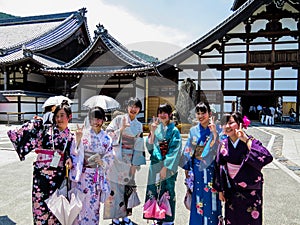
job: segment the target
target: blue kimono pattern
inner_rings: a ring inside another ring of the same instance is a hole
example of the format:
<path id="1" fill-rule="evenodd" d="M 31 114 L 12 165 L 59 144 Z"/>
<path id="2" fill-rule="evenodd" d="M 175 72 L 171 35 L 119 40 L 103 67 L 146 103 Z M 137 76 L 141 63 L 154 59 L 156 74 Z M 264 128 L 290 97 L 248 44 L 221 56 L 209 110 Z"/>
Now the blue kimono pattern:
<path id="1" fill-rule="evenodd" d="M 217 225 L 219 221 L 218 216 L 222 215 L 221 214 L 221 203 L 219 199 L 218 193 L 213 187 L 213 182 L 215 170 L 215 158 L 217 146 L 216 142 L 210 149 L 209 143 L 207 143 L 209 148 L 209 152 L 204 156 L 202 160 L 197 159 L 193 156 L 196 145 L 200 142 L 204 143 L 207 141 L 208 137 L 212 138 L 210 132 L 209 128 L 203 128 L 200 124 L 191 128 L 184 150 L 185 155 L 188 160 L 186 164 L 183 167 L 185 170 L 192 171 L 194 178 L 192 182 L 193 184 L 191 210 L 190 214 L 190 218 L 189 225 L 201 225 L 210 224 Z"/>
<path id="2" fill-rule="evenodd" d="M 155 135 L 154 144 L 149 144 L 147 138 L 146 143 L 147 150 L 150 154 L 150 164 L 148 178 L 146 194 L 146 198 L 145 203 L 150 198 L 154 197 L 159 200 L 164 193 L 164 192 L 168 191 L 170 196 L 169 200 L 172 212 L 172 216 L 166 215 L 166 218 L 162 221 L 169 222 L 174 221 L 175 215 L 175 204 L 176 200 L 175 191 L 175 184 L 177 177 L 177 171 L 179 163 L 181 150 L 182 146 L 182 141 L 180 133 L 178 129 L 176 128 L 174 123 L 170 123 L 164 128 L 161 123 L 155 131 Z M 160 186 L 161 190 L 158 192 L 156 181 L 156 177 L 162 168 L 162 167 L 166 167 L 167 169 L 166 179 L 160 182 Z M 168 148 L 167 155 L 163 156 L 160 149 L 159 144 L 160 140 L 161 141 L 165 139 L 168 143 Z"/>

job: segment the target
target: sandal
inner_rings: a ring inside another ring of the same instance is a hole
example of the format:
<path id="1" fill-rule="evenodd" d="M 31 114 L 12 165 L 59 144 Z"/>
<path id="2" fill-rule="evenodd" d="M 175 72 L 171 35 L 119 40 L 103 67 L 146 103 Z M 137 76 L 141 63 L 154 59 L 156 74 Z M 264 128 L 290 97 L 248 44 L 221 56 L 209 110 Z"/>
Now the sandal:
<path id="1" fill-rule="evenodd" d="M 134 224 L 129 218 L 129 222 L 128 220 L 127 222 L 123 220 L 122 223 L 122 225 L 134 225 Z"/>
<path id="2" fill-rule="evenodd" d="M 112 222 L 110 225 L 122 225 L 122 224 L 119 220 L 119 223 L 116 223 L 113 219 Z"/>

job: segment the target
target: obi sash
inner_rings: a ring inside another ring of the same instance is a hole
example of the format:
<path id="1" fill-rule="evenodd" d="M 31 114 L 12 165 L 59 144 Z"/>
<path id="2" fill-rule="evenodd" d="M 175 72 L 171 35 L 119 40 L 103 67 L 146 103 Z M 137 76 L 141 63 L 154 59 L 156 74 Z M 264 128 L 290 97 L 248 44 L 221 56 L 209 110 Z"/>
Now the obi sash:
<path id="1" fill-rule="evenodd" d="M 94 161 L 98 158 L 101 159 L 103 158 L 103 155 L 98 153 L 93 152 L 89 152 L 85 151 L 84 154 L 84 164 L 83 166 L 87 168 L 96 168 L 98 164 Z"/>
<path id="2" fill-rule="evenodd" d="M 134 143 L 135 137 L 133 137 L 126 135 L 122 135 L 122 149 L 133 149 L 134 147 Z"/>
<path id="3" fill-rule="evenodd" d="M 56 150 L 54 151 L 50 149 L 35 149 L 35 153 L 37 153 L 36 165 L 40 166 L 44 166 L 45 165 L 50 166 L 50 164 L 53 158 L 55 152 L 58 152 L 61 156 L 60 161 L 58 166 L 62 167 L 63 165 L 64 154 L 63 151 L 59 150 Z"/>
<path id="4" fill-rule="evenodd" d="M 228 173 L 231 178 L 233 179 L 235 177 L 239 170 L 241 166 L 242 165 L 238 165 L 232 164 L 227 162 Z"/>

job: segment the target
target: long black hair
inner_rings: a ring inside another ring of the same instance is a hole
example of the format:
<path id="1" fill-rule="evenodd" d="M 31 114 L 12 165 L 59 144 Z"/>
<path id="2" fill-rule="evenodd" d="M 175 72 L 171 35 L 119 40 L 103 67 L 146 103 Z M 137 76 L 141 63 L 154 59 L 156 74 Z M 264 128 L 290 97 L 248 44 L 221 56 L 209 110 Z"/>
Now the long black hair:
<path id="1" fill-rule="evenodd" d="M 195 113 L 200 112 L 204 113 L 208 112 L 209 114 L 211 111 L 211 109 L 209 103 L 205 101 L 206 102 L 200 102 L 196 105 L 195 109 Z"/>
<path id="2" fill-rule="evenodd" d="M 141 111 L 142 108 L 142 103 L 140 99 L 136 97 L 134 98 L 135 97 L 131 97 L 127 102 L 127 106 L 135 106 L 139 108 L 140 108 Z"/>
<path id="3" fill-rule="evenodd" d="M 243 117 L 241 113 L 237 111 L 234 112 L 228 113 L 227 113 L 222 116 L 221 121 L 221 125 L 226 125 L 228 122 L 230 118 L 231 116 L 237 124 L 240 125 L 241 122 L 243 125 L 244 121 L 243 123 Z"/>
<path id="4" fill-rule="evenodd" d="M 162 103 L 164 104 L 160 104 L 157 110 L 157 115 L 160 113 L 164 112 L 168 114 L 171 119 L 172 112 L 172 108 L 171 105 L 167 103 Z"/>
<path id="5" fill-rule="evenodd" d="M 96 106 L 96 107 L 91 108 L 88 113 L 89 120 L 90 120 L 94 118 L 99 119 L 101 119 L 105 121 L 105 110 L 104 112 L 103 108 L 99 107 Z"/>
<path id="6" fill-rule="evenodd" d="M 72 114 L 71 106 L 70 105 L 68 101 L 67 100 L 63 100 L 61 104 L 57 106 L 53 114 L 54 114 L 53 117 L 54 118 L 55 118 L 59 110 L 60 111 L 62 108 L 66 113 L 69 118 Z"/>

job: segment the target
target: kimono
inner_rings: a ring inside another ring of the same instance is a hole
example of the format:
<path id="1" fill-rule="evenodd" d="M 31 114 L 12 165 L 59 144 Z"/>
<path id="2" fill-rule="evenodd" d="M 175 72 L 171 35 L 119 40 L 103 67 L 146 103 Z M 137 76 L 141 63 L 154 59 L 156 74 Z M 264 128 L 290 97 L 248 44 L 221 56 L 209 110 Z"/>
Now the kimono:
<path id="1" fill-rule="evenodd" d="M 106 131 L 111 138 L 113 143 L 114 159 L 113 164 L 110 169 L 108 173 L 109 180 L 111 188 L 111 192 L 110 195 L 104 204 L 104 213 L 103 218 L 106 219 L 123 218 L 132 214 L 132 209 L 127 207 L 127 203 L 125 190 L 125 186 L 135 186 L 134 176 L 130 172 L 130 166 L 138 166 L 146 164 L 145 154 L 144 150 L 143 131 L 142 125 L 137 119 L 131 120 L 130 119 L 128 114 L 118 116 L 113 119 L 106 129 Z M 123 121 L 124 116 L 130 125 L 121 132 L 120 131 Z"/>
<path id="2" fill-rule="evenodd" d="M 185 146 L 183 151 L 187 161 L 182 168 L 188 171 L 190 176 L 186 181 L 187 185 L 189 189 L 192 193 L 192 200 L 191 204 L 189 224 L 192 225 L 201 225 L 210 224 L 217 225 L 219 221 L 218 217 L 221 215 L 221 203 L 219 199 L 218 193 L 213 187 L 213 183 L 215 171 L 215 158 L 217 150 L 217 141 L 211 146 L 210 146 L 212 138 L 213 138 L 209 128 L 203 128 L 200 123 L 198 125 L 194 126 L 190 129 L 189 135 Z M 198 145 L 202 142 L 204 146 L 205 144 L 205 149 L 202 154 L 202 160 L 195 158 L 194 153 L 197 143 Z"/>
<path id="3" fill-rule="evenodd" d="M 219 192 L 223 191 L 226 199 L 225 206 L 225 223 L 233 225 L 243 224 L 262 225 L 263 183 L 263 175 L 261 171 L 262 168 L 273 160 L 273 158 L 269 151 L 265 148 L 259 140 L 253 139 L 250 151 L 246 144 L 238 139 L 234 144 L 227 138 L 220 143 L 217 155 L 217 172 L 214 186 Z"/>
<path id="4" fill-rule="evenodd" d="M 20 160 L 25 160 L 25 156 L 30 152 L 34 150 L 37 155 L 36 161 L 33 164 L 33 176 L 32 199 L 33 220 L 35 224 L 53 224 L 57 225 L 61 224 L 49 209 L 45 201 L 47 199 L 54 193 L 56 189 L 60 187 L 66 174 L 65 161 L 70 157 L 70 153 L 75 146 L 75 140 L 73 135 L 68 128 L 62 131 L 55 127 L 49 126 L 44 126 L 42 120 L 33 120 L 22 125 L 22 127 L 18 130 L 12 130 L 8 131 L 8 135 L 18 153 Z M 55 152 L 61 156 L 57 167 L 50 166 L 53 156 Z"/>
<path id="5" fill-rule="evenodd" d="M 82 225 L 99 224 L 100 215 L 99 217 L 100 203 L 105 201 L 109 195 L 111 190 L 107 178 L 107 172 L 113 161 L 112 141 L 110 137 L 102 130 L 97 134 L 91 129 L 85 131 L 78 147 L 72 155 L 73 167 L 71 171 L 71 179 L 75 185 L 75 191 L 79 191 L 82 198 L 82 209 L 72 225 L 78 224 Z M 95 161 L 96 157 L 102 159 L 103 165 L 99 166 Z"/>
<path id="6" fill-rule="evenodd" d="M 170 197 L 169 200 L 171 211 L 171 215 L 166 215 L 165 219 L 161 219 L 159 221 L 169 222 L 173 222 L 175 217 L 175 206 L 176 201 L 175 188 L 175 183 L 177 178 L 178 168 L 180 157 L 181 150 L 182 146 L 182 141 L 181 136 L 179 131 L 173 122 L 164 127 L 161 122 L 154 133 L 155 137 L 153 145 L 148 143 L 148 137 L 146 140 L 146 146 L 148 151 L 150 155 L 150 162 L 147 185 L 145 202 L 153 198 L 160 200 L 162 196 L 167 191 Z M 158 181 L 157 177 L 163 167 L 166 167 L 167 169 L 166 179 Z M 162 152 L 159 144 L 163 141 L 167 142 L 167 152 Z M 152 218 L 154 219 L 158 219 L 160 218 Z"/>

